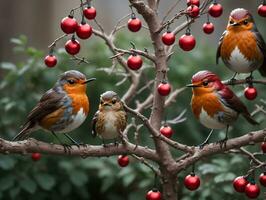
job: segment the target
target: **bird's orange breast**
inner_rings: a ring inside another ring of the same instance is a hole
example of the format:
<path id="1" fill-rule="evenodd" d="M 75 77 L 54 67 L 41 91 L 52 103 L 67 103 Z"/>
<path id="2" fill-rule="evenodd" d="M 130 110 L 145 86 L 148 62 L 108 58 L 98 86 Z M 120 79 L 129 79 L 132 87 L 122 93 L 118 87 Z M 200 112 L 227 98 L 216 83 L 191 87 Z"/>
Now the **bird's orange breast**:
<path id="1" fill-rule="evenodd" d="M 89 101 L 87 96 L 85 92 L 84 94 L 69 94 L 68 96 L 71 98 L 72 102 L 73 114 L 76 114 L 82 107 L 84 112 L 87 115 L 89 111 Z"/>
<path id="2" fill-rule="evenodd" d="M 212 117 L 220 111 L 224 111 L 223 105 L 222 104 L 219 100 L 215 94 L 211 93 L 206 93 L 208 94 L 198 95 L 193 95 L 191 101 L 192 111 L 198 120 L 203 107 L 203 109 L 206 111 L 209 116 Z"/>
<path id="3" fill-rule="evenodd" d="M 261 59 L 262 55 L 257 45 L 257 41 L 255 35 L 251 32 L 253 31 L 228 31 L 228 32 L 224 37 L 221 46 L 221 50 L 220 54 L 223 59 L 229 60 L 231 55 L 232 51 L 237 47 L 244 56 L 249 60 Z"/>

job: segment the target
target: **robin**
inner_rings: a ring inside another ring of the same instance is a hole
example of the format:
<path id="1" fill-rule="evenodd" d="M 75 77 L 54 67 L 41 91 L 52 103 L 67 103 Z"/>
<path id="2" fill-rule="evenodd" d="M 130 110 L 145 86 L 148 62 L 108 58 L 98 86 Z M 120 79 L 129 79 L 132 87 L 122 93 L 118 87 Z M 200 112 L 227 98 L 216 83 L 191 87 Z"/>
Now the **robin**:
<path id="1" fill-rule="evenodd" d="M 207 128 L 212 129 L 207 138 L 200 146 L 201 147 L 208 143 L 208 141 L 214 129 L 221 129 L 226 128 L 226 134 L 225 139 L 220 142 L 226 142 L 227 138 L 228 131 L 228 127 L 234 123 L 237 119 L 240 113 L 250 124 L 254 125 L 258 124 L 251 116 L 246 107 L 238 97 L 225 85 L 221 81 L 219 77 L 215 74 L 209 71 L 198 71 L 192 78 L 192 84 L 187 85 L 187 87 L 192 87 L 192 91 L 193 93 L 192 97 L 191 102 L 192 111 L 195 117 Z"/>
<path id="2" fill-rule="evenodd" d="M 115 139 L 119 137 L 122 133 L 126 127 L 127 123 L 127 115 L 125 111 L 124 112 L 124 107 L 122 102 L 116 92 L 110 91 L 108 91 L 100 95 L 100 102 L 98 111 L 95 114 L 92 123 L 92 135 L 94 136 L 99 135 L 102 139 L 104 144 L 104 140 L 107 139 Z"/>
<path id="3" fill-rule="evenodd" d="M 79 127 L 83 123 L 87 116 L 89 111 L 89 100 L 86 94 L 86 84 L 96 79 L 94 78 L 86 79 L 85 75 L 78 71 L 74 70 L 70 70 L 63 73 L 57 81 L 54 87 L 49 90 L 42 96 L 40 100 L 37 104 L 29 114 L 27 120 L 23 126 L 21 131 L 12 139 L 15 140 L 21 140 L 27 138 L 29 134 L 39 129 L 43 129 L 52 133 L 61 143 L 60 139 L 55 135 L 58 133 L 62 133 L 70 140 L 74 143 L 77 144 L 67 133 Z"/>
<path id="4" fill-rule="evenodd" d="M 219 57 L 221 57 L 226 66 L 230 69 L 236 73 L 232 78 L 233 80 L 238 73 L 250 73 L 249 79 L 250 77 L 252 80 L 252 72 L 258 68 L 262 76 L 266 76 L 266 45 L 261 35 L 258 30 L 251 14 L 245 9 L 241 8 L 237 8 L 232 11 L 229 17 L 229 21 L 227 27 L 225 31 L 222 35 L 220 39 L 219 44 L 217 51 L 216 58 L 216 63 L 218 64 Z"/>

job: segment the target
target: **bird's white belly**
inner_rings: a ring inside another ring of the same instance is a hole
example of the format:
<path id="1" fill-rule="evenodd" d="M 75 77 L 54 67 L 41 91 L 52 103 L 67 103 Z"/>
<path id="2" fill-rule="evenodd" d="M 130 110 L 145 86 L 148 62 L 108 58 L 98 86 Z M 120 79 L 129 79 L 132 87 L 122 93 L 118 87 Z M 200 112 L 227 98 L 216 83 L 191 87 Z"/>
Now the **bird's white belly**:
<path id="1" fill-rule="evenodd" d="M 106 115 L 105 119 L 104 130 L 101 134 L 101 137 L 104 139 L 113 139 L 118 137 L 119 133 L 118 134 L 117 129 L 115 125 L 116 119 L 113 113 L 111 112 L 107 112 Z"/>
<path id="2" fill-rule="evenodd" d="M 229 63 L 230 67 L 230 69 L 236 72 L 241 73 L 251 73 L 249 72 L 253 71 L 259 67 L 258 63 L 254 63 L 254 61 L 249 61 L 241 52 L 237 46 L 236 46 L 234 50 L 233 50 L 229 59 L 227 62 Z"/>
<path id="3" fill-rule="evenodd" d="M 226 127 L 227 125 L 220 122 L 214 117 L 215 118 L 210 117 L 206 111 L 202 108 L 201 111 L 199 118 L 200 123 L 204 125 L 206 127 L 212 129 L 222 129 Z"/>
<path id="4" fill-rule="evenodd" d="M 86 117 L 86 115 L 82 107 L 73 118 L 72 122 L 69 124 L 63 129 L 59 131 L 56 132 L 59 133 L 66 133 L 71 131 L 77 128 L 85 121 Z"/>

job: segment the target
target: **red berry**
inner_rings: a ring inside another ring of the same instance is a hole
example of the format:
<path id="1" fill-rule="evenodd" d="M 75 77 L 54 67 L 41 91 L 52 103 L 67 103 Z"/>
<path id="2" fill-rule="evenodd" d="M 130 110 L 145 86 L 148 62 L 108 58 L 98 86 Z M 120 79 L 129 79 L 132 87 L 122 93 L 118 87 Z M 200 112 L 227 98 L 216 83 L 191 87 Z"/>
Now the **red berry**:
<path id="1" fill-rule="evenodd" d="M 187 6 L 194 5 L 198 6 L 199 8 L 200 4 L 200 1 L 198 0 L 187 0 Z"/>
<path id="2" fill-rule="evenodd" d="M 164 125 L 160 128 L 160 133 L 166 137 L 169 138 L 172 136 L 173 132 L 172 128 L 166 124 Z"/>
<path id="3" fill-rule="evenodd" d="M 262 172 L 259 178 L 260 184 L 266 187 L 266 172 L 263 173 Z"/>
<path id="4" fill-rule="evenodd" d="M 128 58 L 127 62 L 127 66 L 131 69 L 133 70 L 137 70 L 140 69 L 143 63 L 141 56 L 137 55 L 130 55 Z"/>
<path id="5" fill-rule="evenodd" d="M 166 96 L 170 93 L 171 89 L 171 85 L 169 83 L 165 82 L 161 82 L 158 86 L 157 90 L 160 95 L 162 96 Z"/>
<path id="6" fill-rule="evenodd" d="M 171 45 L 175 42 L 175 35 L 171 32 L 165 32 L 162 36 L 162 42 L 166 45 L 170 46 Z"/>
<path id="7" fill-rule="evenodd" d="M 210 6 L 208 10 L 208 12 L 211 16 L 216 18 L 221 16 L 223 12 L 223 8 L 221 4 L 215 3 L 214 3 L 211 5 Z"/>
<path id="8" fill-rule="evenodd" d="M 161 200 L 162 198 L 161 192 L 156 189 L 152 189 L 154 190 L 150 190 L 146 195 L 146 200 Z"/>
<path id="9" fill-rule="evenodd" d="M 197 175 L 191 174 L 192 175 L 187 175 L 185 178 L 184 183 L 185 187 L 190 190 L 196 190 L 200 185 L 200 179 Z"/>
<path id="10" fill-rule="evenodd" d="M 61 29 L 62 29 L 64 33 L 68 34 L 73 33 L 75 32 L 78 26 L 78 24 L 75 18 L 72 17 L 74 16 L 69 15 L 69 16 L 62 19 L 61 22 Z"/>
<path id="11" fill-rule="evenodd" d="M 130 19 L 129 18 L 128 25 L 128 29 L 133 32 L 136 32 L 140 30 L 142 26 L 142 24 L 141 20 L 135 17 Z"/>
<path id="12" fill-rule="evenodd" d="M 266 153 L 266 142 L 262 142 L 261 145 L 261 149 L 263 153 Z"/>
<path id="13" fill-rule="evenodd" d="M 96 15 L 96 9 L 94 7 L 90 6 L 90 7 L 85 8 L 83 11 L 84 16 L 88 19 L 90 20 L 95 19 Z"/>
<path id="14" fill-rule="evenodd" d="M 65 45 L 65 48 L 68 53 L 72 55 L 74 55 L 78 53 L 79 53 L 80 49 L 80 45 L 78 41 L 77 40 L 72 38 L 72 39 L 67 41 Z"/>
<path id="15" fill-rule="evenodd" d="M 257 92 L 256 88 L 252 86 L 249 86 L 245 88 L 244 93 L 245 97 L 249 100 L 254 100 L 257 96 Z"/>
<path id="16" fill-rule="evenodd" d="M 194 36 L 189 33 L 185 33 L 187 34 L 182 35 L 179 40 L 179 44 L 180 48 L 184 50 L 185 51 L 189 51 L 193 49 L 194 48 L 196 44 L 196 40 L 195 40 Z"/>
<path id="17" fill-rule="evenodd" d="M 39 153 L 32 153 L 31 157 L 33 161 L 37 161 L 41 159 L 41 154 Z"/>
<path id="18" fill-rule="evenodd" d="M 119 165 L 119 166 L 124 167 L 126 167 L 129 163 L 129 157 L 126 155 L 119 155 L 117 161 Z"/>
<path id="19" fill-rule="evenodd" d="M 57 63 L 57 58 L 53 55 L 47 55 L 44 60 L 45 63 L 47 67 L 51 67 L 50 68 L 55 66 Z"/>
<path id="20" fill-rule="evenodd" d="M 203 24 L 203 29 L 204 33 L 209 34 L 210 34 L 214 31 L 214 27 L 213 23 L 209 22 L 207 22 Z"/>
<path id="21" fill-rule="evenodd" d="M 85 23 L 82 23 L 78 25 L 78 27 L 76 31 L 77 36 L 82 39 L 88 39 L 92 34 L 92 28 L 89 24 Z"/>
<path id="22" fill-rule="evenodd" d="M 245 192 L 246 196 L 247 196 L 252 199 L 254 199 L 258 197 L 260 193 L 260 189 L 258 185 L 256 184 L 248 183 L 245 188 Z"/>
<path id="23" fill-rule="evenodd" d="M 266 5 L 262 4 L 258 7 L 258 14 L 263 17 L 266 17 Z"/>
<path id="24" fill-rule="evenodd" d="M 242 176 L 235 178 L 233 182 L 234 189 L 238 192 L 242 193 L 245 192 L 245 188 L 248 183 L 248 181 Z"/>
<path id="25" fill-rule="evenodd" d="M 190 17 L 194 18 L 198 16 L 200 11 L 198 6 L 194 5 L 192 5 L 188 7 L 187 10 L 188 13 Z"/>

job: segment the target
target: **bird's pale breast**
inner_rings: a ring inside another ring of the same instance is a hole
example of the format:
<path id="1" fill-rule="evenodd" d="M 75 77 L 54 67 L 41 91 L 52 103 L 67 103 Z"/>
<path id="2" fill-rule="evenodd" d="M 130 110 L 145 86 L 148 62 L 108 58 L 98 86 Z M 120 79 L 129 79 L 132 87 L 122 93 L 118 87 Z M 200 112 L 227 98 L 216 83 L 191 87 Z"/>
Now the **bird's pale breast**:
<path id="1" fill-rule="evenodd" d="M 224 37 L 223 41 L 221 45 L 221 56 L 227 67 L 228 67 L 232 70 L 239 73 L 248 73 L 260 67 L 263 61 L 263 56 L 257 44 L 256 38 L 254 34 L 250 31 L 240 31 L 242 32 L 229 31 Z"/>

